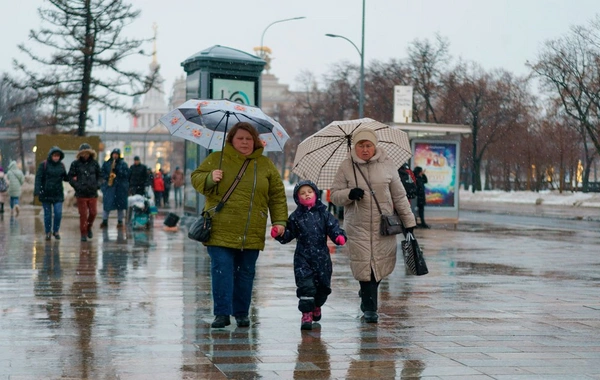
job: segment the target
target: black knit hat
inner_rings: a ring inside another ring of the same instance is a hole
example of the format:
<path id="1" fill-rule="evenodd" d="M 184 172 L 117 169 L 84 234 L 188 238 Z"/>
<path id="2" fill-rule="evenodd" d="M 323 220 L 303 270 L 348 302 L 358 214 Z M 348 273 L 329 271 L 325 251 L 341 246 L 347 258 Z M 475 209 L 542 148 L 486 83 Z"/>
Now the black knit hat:
<path id="1" fill-rule="evenodd" d="M 87 149 L 91 149 L 91 146 L 90 145 L 86 143 L 82 143 L 79 147 L 79 151 L 85 150 Z"/>

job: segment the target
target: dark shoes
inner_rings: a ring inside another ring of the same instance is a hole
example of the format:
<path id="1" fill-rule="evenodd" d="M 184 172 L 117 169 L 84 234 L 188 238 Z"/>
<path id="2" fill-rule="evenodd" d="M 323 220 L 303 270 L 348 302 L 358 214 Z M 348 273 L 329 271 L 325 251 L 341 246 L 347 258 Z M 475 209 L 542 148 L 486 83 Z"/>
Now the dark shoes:
<path id="1" fill-rule="evenodd" d="M 230 320 L 230 316 L 221 315 L 217 315 L 211 325 L 212 328 L 225 328 L 223 327 L 228 326 L 231 324 Z"/>
<path id="2" fill-rule="evenodd" d="M 118 221 L 117 226 L 117 228 L 123 228 L 124 225 L 122 221 Z"/>
<path id="3" fill-rule="evenodd" d="M 373 311 L 364 311 L 364 318 L 365 322 L 370 323 L 378 323 L 378 316 L 377 312 Z"/>
<path id="4" fill-rule="evenodd" d="M 108 225 L 107 220 L 103 220 L 101 224 L 100 223 L 100 228 L 107 228 Z"/>
<path id="5" fill-rule="evenodd" d="M 91 239 L 92 237 L 93 239 L 93 234 L 91 229 L 91 225 L 88 229 L 87 236 L 87 238 Z"/>
<path id="6" fill-rule="evenodd" d="M 87 242 L 87 237 L 86 235 L 82 235 L 81 238 L 81 242 Z"/>
<path id="7" fill-rule="evenodd" d="M 315 307 L 315 308 L 312 313 L 312 320 L 315 322 L 317 322 L 321 320 L 322 315 L 321 311 L 321 307 Z"/>
<path id="8" fill-rule="evenodd" d="M 235 317 L 238 328 L 239 327 L 249 327 L 250 325 L 250 321 L 248 316 L 237 316 Z"/>
<path id="9" fill-rule="evenodd" d="M 47 241 L 51 240 L 51 235 L 50 233 L 46 233 L 45 238 L 46 242 Z"/>
<path id="10" fill-rule="evenodd" d="M 59 233 L 57 232 L 53 234 L 55 235 L 54 236 L 56 240 L 60 240 L 61 238 Z"/>
<path id="11" fill-rule="evenodd" d="M 431 228 L 430 225 L 429 225 L 425 223 L 421 223 L 417 225 L 417 227 L 422 228 L 429 229 Z"/>

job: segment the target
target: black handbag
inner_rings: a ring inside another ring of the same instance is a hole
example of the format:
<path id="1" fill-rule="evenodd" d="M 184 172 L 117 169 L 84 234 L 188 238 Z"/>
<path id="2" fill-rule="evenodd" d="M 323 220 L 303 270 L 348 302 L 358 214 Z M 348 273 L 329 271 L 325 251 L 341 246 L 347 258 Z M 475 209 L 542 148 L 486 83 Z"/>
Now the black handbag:
<path id="1" fill-rule="evenodd" d="M 403 226 L 399 216 L 395 211 L 390 215 L 382 213 L 381 208 L 376 197 L 374 192 L 369 182 L 366 178 L 359 166 L 355 163 L 356 167 L 367 184 L 375 202 L 377 207 L 380 214 L 380 234 L 384 236 L 394 235 L 399 234 L 403 232 Z"/>
<path id="2" fill-rule="evenodd" d="M 405 239 L 401 244 L 404 258 L 405 266 L 407 274 L 415 275 L 419 276 L 423 275 L 428 274 L 428 269 L 424 257 L 423 252 L 419 245 L 417 241 L 411 233 L 407 233 Z"/>
<path id="3" fill-rule="evenodd" d="M 210 238 L 212 226 L 212 216 L 209 210 L 204 210 L 200 216 L 193 222 L 188 231 L 188 238 L 201 242 L 207 242 Z M 251 159 L 246 159 L 235 179 L 219 203 L 213 208 L 215 213 L 221 210 L 223 206 L 230 196 L 240 181 Z"/>
<path id="4" fill-rule="evenodd" d="M 193 222 L 188 231 L 188 238 L 201 242 L 207 242 L 210 238 L 210 234 L 212 226 L 212 218 L 209 212 L 205 211 Z"/>

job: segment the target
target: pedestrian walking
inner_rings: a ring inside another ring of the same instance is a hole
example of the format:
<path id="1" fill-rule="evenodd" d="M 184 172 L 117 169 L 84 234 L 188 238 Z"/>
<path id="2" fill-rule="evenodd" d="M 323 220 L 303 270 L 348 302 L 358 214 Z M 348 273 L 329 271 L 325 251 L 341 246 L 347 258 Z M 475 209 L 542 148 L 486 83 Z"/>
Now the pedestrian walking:
<path id="1" fill-rule="evenodd" d="M 161 172 L 163 176 L 164 187 L 163 200 L 164 206 L 167 207 L 169 206 L 170 192 L 172 184 L 172 179 L 170 174 L 167 170 L 166 172 L 161 169 Z"/>
<path id="2" fill-rule="evenodd" d="M 174 190 L 174 198 L 176 207 L 182 207 L 183 197 L 183 192 L 182 192 L 184 184 L 184 174 L 182 170 L 177 166 L 172 176 L 172 182 Z"/>
<path id="3" fill-rule="evenodd" d="M 97 215 L 97 202 L 99 185 L 101 181 L 101 168 L 96 160 L 97 154 L 87 142 L 80 145 L 75 161 L 71 163 L 68 174 L 69 178 L 69 182 L 74 189 L 79 214 L 79 221 L 81 240 L 84 242 L 93 237 L 92 227 Z"/>
<path id="4" fill-rule="evenodd" d="M 284 233 L 288 216 L 287 203 L 284 186 L 277 169 L 271 160 L 262 154 L 264 149 L 257 132 L 251 124 L 244 122 L 237 122 L 227 134 L 226 143 L 222 151 L 211 153 L 191 175 L 192 184 L 196 190 L 206 197 L 204 210 L 213 212 L 211 236 L 205 245 L 211 258 L 211 276 L 215 318 L 210 327 L 221 328 L 230 324 L 230 315 L 234 315 L 238 327 L 246 327 L 250 325 L 249 312 L 255 273 L 255 267 L 260 251 L 264 249 L 268 212 L 273 225 L 277 227 L 277 237 Z M 241 177 L 239 182 L 220 211 L 214 213 L 215 209 L 238 175 L 247 159 L 247 168 Z"/>
<path id="5" fill-rule="evenodd" d="M 420 221 L 417 227 L 424 228 L 431 228 L 425 221 L 425 209 L 426 203 L 425 186 L 428 182 L 428 179 L 423 170 L 421 166 L 416 166 L 413 171 L 416 177 L 417 191 L 417 197 L 416 195 L 418 213 Z"/>
<path id="6" fill-rule="evenodd" d="M 103 197 L 103 220 L 100 226 L 102 228 L 107 228 L 110 211 L 117 210 L 117 228 L 124 227 L 123 219 L 128 205 L 129 177 L 130 175 L 128 166 L 125 161 L 121 158 L 121 154 L 120 149 L 116 148 L 111 153 L 109 160 L 105 161 L 101 168 L 102 177 L 104 181 L 101 186 Z"/>
<path id="7" fill-rule="evenodd" d="M 9 183 L 3 169 L 4 168 L 0 166 L 0 214 L 4 214 L 4 205 L 9 199 L 8 191 L 9 187 Z"/>
<path id="8" fill-rule="evenodd" d="M 284 234 L 279 237 L 277 227 L 272 227 L 270 235 L 284 245 L 294 239 L 297 240 L 294 258 L 294 274 L 296 286 L 296 294 L 299 299 L 298 308 L 302 314 L 301 323 L 301 330 L 311 330 L 313 321 L 321 321 L 322 313 L 321 308 L 325 303 L 331 291 L 332 263 L 327 242 L 327 236 L 338 245 L 345 245 L 346 237 L 344 230 L 340 228 L 338 220 L 330 213 L 320 199 L 320 192 L 313 182 L 305 180 L 297 183 L 293 192 L 293 198 L 297 205 L 296 210 L 289 217 Z"/>
<path id="9" fill-rule="evenodd" d="M 153 178 L 153 182 L 152 186 L 154 194 L 155 200 L 155 204 L 158 208 L 159 207 L 161 206 L 161 202 L 163 198 L 164 190 L 165 192 L 165 187 L 163 175 L 161 170 L 159 170 L 154 174 Z"/>
<path id="10" fill-rule="evenodd" d="M 139 195 L 146 196 L 146 188 L 150 183 L 150 178 L 148 175 L 148 169 L 145 165 L 141 163 L 139 156 L 135 156 L 133 164 L 130 168 L 129 187 L 129 195 Z"/>
<path id="11" fill-rule="evenodd" d="M 347 233 L 351 268 L 354 278 L 360 282 L 361 309 L 364 313 L 364 320 L 368 323 L 378 323 L 378 288 L 381 280 L 390 275 L 395 267 L 397 244 L 395 235 L 380 235 L 380 213 L 371 192 L 363 190 L 368 188 L 367 179 L 377 198 L 383 214 L 390 214 L 397 212 L 406 230 L 412 234 L 416 222 L 395 165 L 384 149 L 376 146 L 378 141 L 376 134 L 370 128 L 360 128 L 353 133 L 350 157 L 343 161 L 336 174 L 332 187 L 331 199 L 336 205 L 344 207 L 344 227 Z M 360 169 L 364 175 L 357 173 Z"/>
<path id="12" fill-rule="evenodd" d="M 35 178 L 34 195 L 38 197 L 43 206 L 45 234 L 45 239 L 50 240 L 52 235 L 58 240 L 61 238 L 59 233 L 62 217 L 62 210 L 64 199 L 64 191 L 63 182 L 68 182 L 68 175 L 63 162 L 64 154 L 60 148 L 55 146 L 50 149 L 47 159 L 40 164 L 37 169 Z"/>
<path id="13" fill-rule="evenodd" d="M 10 198 L 10 202 L 11 216 L 15 213 L 18 217 L 20 210 L 20 198 L 25 177 L 22 171 L 18 167 L 16 161 L 12 160 L 9 164 L 8 168 L 8 172 L 6 174 L 6 179 L 9 184 L 8 194 Z"/>

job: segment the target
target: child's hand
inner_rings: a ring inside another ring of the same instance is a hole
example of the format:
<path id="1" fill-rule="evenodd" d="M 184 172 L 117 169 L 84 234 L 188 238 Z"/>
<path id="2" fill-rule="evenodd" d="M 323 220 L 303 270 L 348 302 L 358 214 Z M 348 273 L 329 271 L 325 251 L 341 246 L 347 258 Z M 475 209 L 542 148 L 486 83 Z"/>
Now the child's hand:
<path id="1" fill-rule="evenodd" d="M 278 229 L 274 226 L 273 226 L 270 233 L 272 238 L 274 238 L 278 236 Z"/>
<path id="2" fill-rule="evenodd" d="M 335 240 L 336 244 L 343 246 L 345 244 L 346 240 L 344 236 L 343 235 L 339 235 Z"/>

